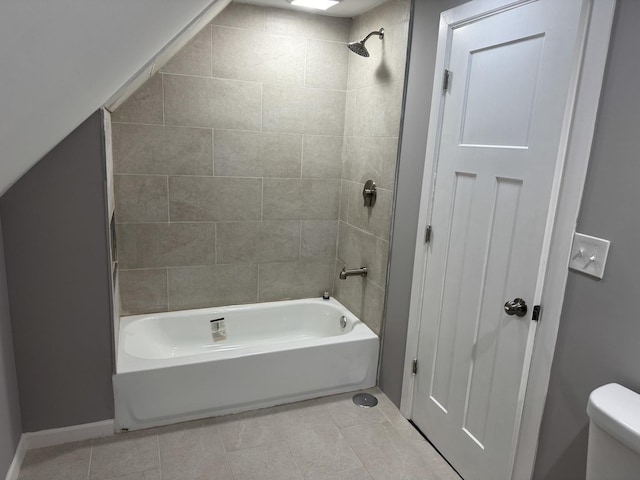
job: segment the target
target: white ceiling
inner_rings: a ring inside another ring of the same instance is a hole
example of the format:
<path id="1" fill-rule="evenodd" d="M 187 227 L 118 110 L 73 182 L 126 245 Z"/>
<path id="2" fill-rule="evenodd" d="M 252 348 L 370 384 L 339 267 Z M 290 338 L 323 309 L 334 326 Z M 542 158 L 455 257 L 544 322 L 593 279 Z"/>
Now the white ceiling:
<path id="1" fill-rule="evenodd" d="M 324 15 L 342 17 L 353 17 L 365 12 L 384 2 L 386 0 L 343 0 L 338 4 L 324 11 L 292 6 L 285 0 L 238 0 L 242 3 L 247 3 L 257 5 L 267 6 L 279 8 L 285 8 L 316 13 Z"/>
<path id="2" fill-rule="evenodd" d="M 181 0 L 177 1 L 141 0 L 0 0 L 0 195 L 93 112 L 99 108 L 150 59 L 207 7 L 217 0 Z"/>

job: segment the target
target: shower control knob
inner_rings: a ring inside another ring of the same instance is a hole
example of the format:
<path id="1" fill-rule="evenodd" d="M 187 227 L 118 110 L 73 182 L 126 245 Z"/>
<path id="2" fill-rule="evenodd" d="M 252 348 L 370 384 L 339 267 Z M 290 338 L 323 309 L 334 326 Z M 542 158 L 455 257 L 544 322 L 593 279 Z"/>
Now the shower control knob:
<path id="1" fill-rule="evenodd" d="M 377 186 L 373 180 L 369 179 L 366 182 L 363 189 L 364 207 L 373 207 L 375 204 L 377 196 Z"/>
<path id="2" fill-rule="evenodd" d="M 525 301 L 521 298 L 517 298 L 512 301 L 505 302 L 504 308 L 506 313 L 511 316 L 514 315 L 521 317 L 525 316 L 527 312 L 527 306 Z"/>

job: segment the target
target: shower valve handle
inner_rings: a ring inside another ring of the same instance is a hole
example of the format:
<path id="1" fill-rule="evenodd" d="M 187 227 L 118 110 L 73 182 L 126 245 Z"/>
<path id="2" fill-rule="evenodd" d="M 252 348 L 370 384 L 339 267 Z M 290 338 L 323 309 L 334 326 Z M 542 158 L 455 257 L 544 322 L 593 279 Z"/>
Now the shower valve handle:
<path id="1" fill-rule="evenodd" d="M 364 200 L 364 207 L 373 207 L 375 204 L 377 196 L 377 189 L 376 185 L 374 181 L 370 179 L 366 181 L 362 192 Z"/>

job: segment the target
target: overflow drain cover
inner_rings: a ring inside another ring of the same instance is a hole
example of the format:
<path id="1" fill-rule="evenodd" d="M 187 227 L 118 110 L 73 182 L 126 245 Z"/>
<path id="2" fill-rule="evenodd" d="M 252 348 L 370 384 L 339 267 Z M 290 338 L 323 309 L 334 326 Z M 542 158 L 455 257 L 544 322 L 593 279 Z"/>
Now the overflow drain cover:
<path id="1" fill-rule="evenodd" d="M 370 408 L 376 406 L 378 402 L 377 398 L 373 395 L 366 393 L 359 393 L 354 395 L 352 401 L 357 405 L 364 408 Z"/>

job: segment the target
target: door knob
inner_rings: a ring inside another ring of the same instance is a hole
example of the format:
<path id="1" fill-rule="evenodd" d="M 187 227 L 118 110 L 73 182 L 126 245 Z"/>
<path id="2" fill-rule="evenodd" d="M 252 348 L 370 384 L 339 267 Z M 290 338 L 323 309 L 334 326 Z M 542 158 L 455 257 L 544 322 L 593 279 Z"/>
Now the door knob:
<path id="1" fill-rule="evenodd" d="M 505 312 L 509 315 L 515 315 L 519 317 L 525 316 L 527 312 L 527 306 L 525 301 L 521 298 L 517 298 L 512 301 L 507 301 L 504 306 Z"/>

